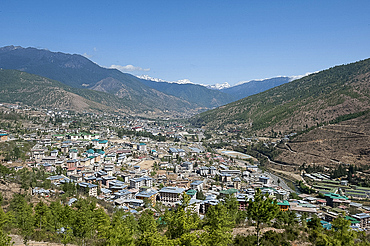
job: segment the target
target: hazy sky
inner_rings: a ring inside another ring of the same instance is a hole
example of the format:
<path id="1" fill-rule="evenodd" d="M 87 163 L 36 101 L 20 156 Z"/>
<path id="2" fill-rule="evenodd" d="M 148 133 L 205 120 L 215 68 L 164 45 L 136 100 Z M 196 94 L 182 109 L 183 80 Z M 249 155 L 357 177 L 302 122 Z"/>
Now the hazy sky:
<path id="1" fill-rule="evenodd" d="M 219 0 L 205 1 L 200 0 L 134 1 L 78 1 L 27 0 L 25 1 L 2 1 L 0 7 L 0 46 L 17 45 L 28 47 L 46 48 L 50 50 L 84 55 L 101 66 L 119 68 L 136 75 L 146 75 L 171 81 L 186 79 L 196 83 L 209 84 L 228 82 L 234 84 L 243 81 L 286 75 L 299 75 L 325 69 L 335 65 L 348 63 L 370 57 L 370 1 L 331 1 L 327 0 L 311 1 L 248 0 L 234 1 Z"/>

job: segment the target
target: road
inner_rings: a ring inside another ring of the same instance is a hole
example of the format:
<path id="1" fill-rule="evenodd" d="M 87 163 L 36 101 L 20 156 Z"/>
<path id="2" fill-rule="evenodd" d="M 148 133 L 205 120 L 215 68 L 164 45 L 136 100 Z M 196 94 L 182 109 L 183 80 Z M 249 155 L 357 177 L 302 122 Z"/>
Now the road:
<path id="1" fill-rule="evenodd" d="M 273 174 L 266 172 L 264 173 L 271 177 L 274 182 L 275 185 L 278 185 L 278 179 L 280 179 L 280 183 L 279 186 L 280 186 L 284 189 L 289 191 L 290 192 L 296 193 L 296 191 L 292 190 L 284 181 L 283 179 Z"/>

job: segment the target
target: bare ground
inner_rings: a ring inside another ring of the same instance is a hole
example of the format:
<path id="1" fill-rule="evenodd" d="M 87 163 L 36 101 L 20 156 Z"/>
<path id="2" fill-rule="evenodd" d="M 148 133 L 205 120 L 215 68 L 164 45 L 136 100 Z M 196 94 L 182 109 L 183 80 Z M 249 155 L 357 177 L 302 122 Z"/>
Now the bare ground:
<path id="1" fill-rule="evenodd" d="M 337 124 L 328 125 L 317 128 L 305 134 L 299 136 L 289 143 L 290 148 L 283 149 L 277 160 L 292 164 L 299 166 L 304 163 L 309 164 L 315 163 L 316 164 L 328 166 L 334 166 L 341 162 L 347 164 L 363 165 L 370 163 L 370 118 L 369 114 L 364 116 Z"/>
<path id="2" fill-rule="evenodd" d="M 63 244 L 59 243 L 41 242 L 32 241 L 28 241 L 27 245 L 30 246 L 63 246 Z M 17 235 L 8 235 L 12 237 L 13 246 L 25 246 L 25 244 L 23 242 L 23 238 L 21 236 Z M 67 246 L 76 246 L 73 244 L 67 244 Z"/>

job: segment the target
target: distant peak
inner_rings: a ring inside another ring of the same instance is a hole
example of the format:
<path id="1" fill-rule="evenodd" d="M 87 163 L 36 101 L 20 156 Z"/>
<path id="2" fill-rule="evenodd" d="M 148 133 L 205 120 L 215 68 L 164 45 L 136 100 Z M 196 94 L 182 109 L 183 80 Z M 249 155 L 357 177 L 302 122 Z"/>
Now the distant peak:
<path id="1" fill-rule="evenodd" d="M 147 75 L 143 75 L 139 76 L 135 76 L 138 77 L 140 79 L 148 80 L 156 82 L 164 82 L 168 83 L 185 84 L 196 84 L 192 82 L 188 79 L 184 79 L 176 81 L 167 81 L 162 79 L 156 78 L 151 77 Z"/>
<path id="2" fill-rule="evenodd" d="M 231 87 L 229 83 L 227 82 L 226 82 L 219 84 L 220 83 L 213 84 L 215 85 L 207 85 L 206 87 L 210 89 L 221 90 L 221 89 L 225 89 Z"/>
<path id="3" fill-rule="evenodd" d="M 23 47 L 19 46 L 9 45 L 11 46 L 5 46 L 0 48 L 1 51 L 10 51 L 18 49 L 23 49 Z"/>

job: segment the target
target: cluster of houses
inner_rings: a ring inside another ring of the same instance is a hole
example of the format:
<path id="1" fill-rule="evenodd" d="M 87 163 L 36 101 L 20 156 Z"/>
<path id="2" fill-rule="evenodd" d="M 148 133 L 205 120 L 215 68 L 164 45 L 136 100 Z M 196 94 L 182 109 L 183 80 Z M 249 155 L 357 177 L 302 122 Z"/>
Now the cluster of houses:
<path id="1" fill-rule="evenodd" d="M 96 124 L 96 130 L 81 132 L 75 129 L 69 129 L 69 123 L 62 125 L 64 132 L 54 126 L 43 130 L 41 137 L 34 133 L 24 136 L 24 140 L 36 140 L 37 144 L 29 153 L 30 159 L 28 163 L 30 167 L 43 167 L 48 173 L 63 169 L 63 174 L 48 177 L 52 184 L 59 186 L 65 183 L 74 182 L 77 189 L 86 195 L 102 199 L 128 211 L 137 212 L 142 208 L 159 202 L 167 206 L 177 206 L 181 201 L 183 194 L 190 195 L 190 202 L 199 214 L 205 214 L 210 206 L 214 206 L 229 196 L 235 196 L 239 204 L 239 209 L 245 210 L 249 199 L 253 200 L 256 189 L 260 189 L 263 193 L 278 200 L 278 205 L 282 211 L 294 211 L 299 215 L 307 214 L 309 217 L 315 214 L 321 218 L 323 227 L 330 229 L 332 219 L 342 215 L 351 222 L 352 228 L 366 231 L 370 225 L 370 208 L 359 203 L 351 202 L 350 198 L 370 198 L 370 189 L 350 186 L 344 181 L 333 181 L 323 174 L 310 174 L 306 176 L 315 182 L 313 188 L 326 195 L 322 198 L 301 194 L 299 199 L 289 199 L 290 192 L 284 189 L 267 173 L 262 173 L 256 160 L 252 163 L 225 155 L 205 152 L 203 146 L 195 141 L 200 131 L 187 129 L 186 127 L 176 124 L 161 125 L 149 120 L 127 120 L 123 125 L 111 119 Z M 147 132 L 155 136 L 162 135 L 173 139 L 173 141 L 155 141 L 147 137 L 121 138 L 117 140 L 117 134 L 109 129 L 109 125 L 136 132 Z M 51 196 L 57 191 L 35 188 L 32 194 Z M 62 116 L 67 118 L 71 116 L 64 112 L 47 111 L 47 115 L 51 117 Z M 148 160 L 156 161 L 157 167 L 142 168 L 142 164 Z M 0 141 L 6 141 L 8 137 L 7 132 L 0 132 Z M 91 119 L 101 119 L 105 116 L 90 115 Z M 184 141 L 191 138 L 194 142 Z M 253 139 L 245 139 L 249 141 L 256 141 Z"/>

